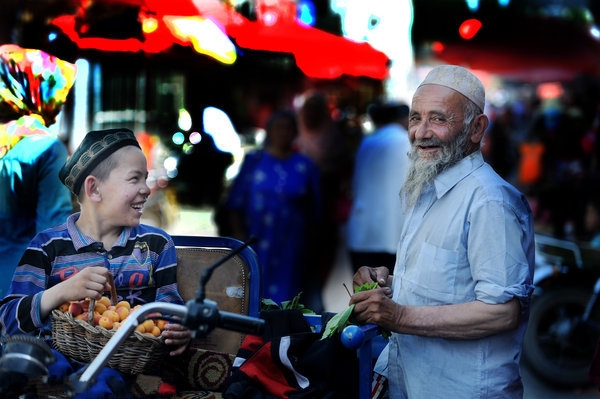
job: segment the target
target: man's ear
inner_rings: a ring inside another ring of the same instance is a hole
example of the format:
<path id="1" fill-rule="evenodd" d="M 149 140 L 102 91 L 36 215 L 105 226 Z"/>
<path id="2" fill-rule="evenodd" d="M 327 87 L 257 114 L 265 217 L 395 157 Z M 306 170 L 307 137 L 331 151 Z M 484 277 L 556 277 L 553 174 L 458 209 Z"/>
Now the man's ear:
<path id="1" fill-rule="evenodd" d="M 85 178 L 83 185 L 84 191 L 84 195 L 93 201 L 97 202 L 101 201 L 102 197 L 99 188 L 99 180 L 94 176 L 90 175 Z"/>
<path id="2" fill-rule="evenodd" d="M 489 120 L 486 114 L 477 115 L 471 125 L 472 126 L 471 137 L 471 141 L 474 143 L 480 143 L 482 140 L 489 124 Z"/>

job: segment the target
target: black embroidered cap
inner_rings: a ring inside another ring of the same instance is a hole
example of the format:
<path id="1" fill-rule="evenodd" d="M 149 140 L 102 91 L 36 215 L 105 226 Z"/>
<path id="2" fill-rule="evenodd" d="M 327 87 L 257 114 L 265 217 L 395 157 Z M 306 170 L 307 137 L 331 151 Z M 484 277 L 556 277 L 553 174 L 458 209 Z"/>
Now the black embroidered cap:
<path id="1" fill-rule="evenodd" d="M 83 140 L 74 152 L 69 158 L 59 173 L 59 178 L 63 183 L 73 194 L 78 195 L 84 180 L 100 162 L 104 160 L 120 148 L 131 145 L 141 148 L 134 134 L 131 130 L 123 128 L 94 131 L 87 133 Z"/>

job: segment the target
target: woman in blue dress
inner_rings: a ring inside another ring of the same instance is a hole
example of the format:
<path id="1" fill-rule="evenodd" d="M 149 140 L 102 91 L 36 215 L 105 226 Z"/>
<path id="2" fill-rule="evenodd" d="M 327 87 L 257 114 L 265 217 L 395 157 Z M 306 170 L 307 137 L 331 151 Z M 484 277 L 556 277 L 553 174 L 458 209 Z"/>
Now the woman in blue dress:
<path id="1" fill-rule="evenodd" d="M 230 220 L 234 237 L 244 240 L 251 235 L 257 237 L 257 242 L 253 247 L 257 254 L 262 270 L 261 297 L 273 300 L 278 303 L 289 300 L 301 292 L 302 274 L 309 257 L 311 233 L 321 218 L 320 173 L 316 165 L 312 160 L 296 151 L 293 144 L 298 132 L 296 116 L 292 111 L 282 110 L 273 113 L 266 125 L 266 136 L 263 148 L 247 154 L 237 176 L 232 184 L 226 206 L 230 211 Z"/>

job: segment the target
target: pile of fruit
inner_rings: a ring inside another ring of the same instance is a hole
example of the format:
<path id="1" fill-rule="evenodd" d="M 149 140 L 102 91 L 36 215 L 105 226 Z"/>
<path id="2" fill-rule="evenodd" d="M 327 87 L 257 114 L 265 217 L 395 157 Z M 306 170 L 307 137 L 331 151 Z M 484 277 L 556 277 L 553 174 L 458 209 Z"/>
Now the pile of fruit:
<path id="1" fill-rule="evenodd" d="M 113 306 L 109 297 L 104 296 L 94 302 L 93 317 L 90 321 L 90 299 L 88 298 L 77 301 L 70 301 L 61 305 L 58 309 L 65 313 L 69 313 L 75 318 L 86 322 L 91 321 L 94 326 L 100 326 L 108 330 L 116 330 L 120 327 L 122 322 L 136 309 L 142 305 L 136 305 L 132 309 L 128 301 L 120 301 Z M 156 337 L 160 336 L 167 321 L 153 318 L 154 319 L 148 319 L 141 323 L 136 327 L 136 331 L 145 334 L 150 334 Z M 147 317 L 161 316 L 158 314 L 152 314 Z"/>

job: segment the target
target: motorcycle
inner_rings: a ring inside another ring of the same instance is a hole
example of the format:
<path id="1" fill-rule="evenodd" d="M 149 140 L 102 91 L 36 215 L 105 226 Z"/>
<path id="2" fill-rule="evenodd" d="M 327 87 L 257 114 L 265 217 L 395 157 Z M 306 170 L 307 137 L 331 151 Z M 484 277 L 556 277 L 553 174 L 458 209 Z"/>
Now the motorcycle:
<path id="1" fill-rule="evenodd" d="M 523 359 L 537 376 L 546 382 L 557 387 L 570 388 L 585 386 L 590 383 L 587 376 L 596 345 L 600 336 L 600 307 L 597 302 L 600 291 L 600 250 L 583 243 L 559 239 L 543 234 L 536 234 L 536 263 L 534 277 L 535 287 L 531 303 L 529 324 L 525 336 L 523 346 Z"/>

